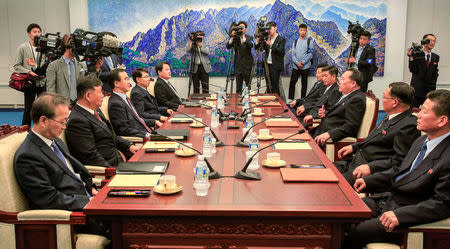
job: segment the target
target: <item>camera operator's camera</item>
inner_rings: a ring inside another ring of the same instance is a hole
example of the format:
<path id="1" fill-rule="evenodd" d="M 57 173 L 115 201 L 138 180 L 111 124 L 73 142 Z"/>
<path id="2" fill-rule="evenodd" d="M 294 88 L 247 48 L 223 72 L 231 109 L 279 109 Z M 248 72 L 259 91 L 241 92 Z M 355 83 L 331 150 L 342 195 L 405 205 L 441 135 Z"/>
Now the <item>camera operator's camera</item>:
<path id="1" fill-rule="evenodd" d="M 202 42 L 203 40 L 204 35 L 205 37 L 205 33 L 202 31 L 198 31 L 194 32 L 191 32 L 189 38 L 192 42 L 196 43 L 197 42 Z"/>
<path id="2" fill-rule="evenodd" d="M 425 53 L 423 50 L 423 46 L 430 43 L 430 39 L 425 38 L 420 41 L 420 45 L 419 43 L 412 42 L 410 49 L 411 51 L 411 56 L 415 59 L 425 59 Z"/>
<path id="3" fill-rule="evenodd" d="M 265 21 L 267 21 L 267 18 L 264 16 L 262 16 L 258 22 L 256 26 L 256 30 L 254 35 L 256 39 L 257 38 L 267 39 L 267 38 L 269 35 L 269 31 L 271 27 L 270 26 L 266 26 Z"/>
<path id="4" fill-rule="evenodd" d="M 51 62 L 61 57 L 64 53 L 62 46 L 62 38 L 59 32 L 55 34 L 51 33 L 48 33 L 44 35 L 34 37 L 34 43 L 36 46 L 36 51 L 40 53 L 42 57 L 45 56 L 45 61 L 43 65 L 41 65 L 41 56 L 37 60 L 38 66 L 33 70 L 37 75 L 43 76 L 46 74 L 46 70 L 50 62 Z"/>
<path id="5" fill-rule="evenodd" d="M 237 23 L 233 22 L 232 23 L 230 26 L 229 32 L 229 36 L 235 38 L 240 37 L 242 36 L 244 27 L 238 25 Z M 232 31 L 235 31 L 234 35 L 233 35 Z"/>
<path id="6" fill-rule="evenodd" d="M 348 26 L 347 33 L 352 35 L 352 42 L 358 42 L 360 35 L 365 31 L 363 27 L 359 24 L 359 21 L 358 21 L 354 24 L 350 21 L 348 21 L 349 25 Z"/>

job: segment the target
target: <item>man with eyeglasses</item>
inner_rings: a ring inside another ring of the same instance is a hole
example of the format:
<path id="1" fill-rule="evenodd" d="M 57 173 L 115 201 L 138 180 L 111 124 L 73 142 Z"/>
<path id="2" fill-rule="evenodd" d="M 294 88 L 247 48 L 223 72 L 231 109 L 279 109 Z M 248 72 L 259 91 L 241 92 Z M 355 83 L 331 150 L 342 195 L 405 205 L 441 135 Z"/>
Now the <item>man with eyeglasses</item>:
<path id="1" fill-rule="evenodd" d="M 338 151 L 338 157 L 342 159 L 347 156 L 353 155 L 352 159 L 334 162 L 334 164 L 352 186 L 356 179 L 378 172 L 383 171 L 400 164 L 408 152 L 413 142 L 420 134 L 416 127 L 417 123 L 417 118 L 411 112 L 410 108 L 414 95 L 414 89 L 406 83 L 400 82 L 395 82 L 390 84 L 384 92 L 382 101 L 383 109 L 386 113 L 386 115 L 376 128 L 371 132 L 363 142 L 356 143 L 344 147 Z"/>

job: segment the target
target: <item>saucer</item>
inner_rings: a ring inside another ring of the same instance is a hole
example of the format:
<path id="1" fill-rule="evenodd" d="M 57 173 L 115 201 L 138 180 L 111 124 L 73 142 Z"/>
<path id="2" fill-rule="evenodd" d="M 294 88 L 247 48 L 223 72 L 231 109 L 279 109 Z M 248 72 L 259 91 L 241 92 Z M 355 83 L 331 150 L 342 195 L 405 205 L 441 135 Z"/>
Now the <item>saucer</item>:
<path id="1" fill-rule="evenodd" d="M 177 183 L 176 187 L 169 189 L 164 188 L 162 185 L 156 185 L 153 189 L 154 192 L 160 194 L 164 194 L 169 195 L 167 194 L 172 194 L 180 192 L 183 188 L 184 187 L 178 184 Z"/>
<path id="2" fill-rule="evenodd" d="M 252 113 L 252 116 L 263 116 L 266 114 L 262 112 L 260 113 Z"/>
<path id="3" fill-rule="evenodd" d="M 190 127 L 197 128 L 202 128 L 206 126 L 200 123 L 197 125 L 196 126 L 193 122 L 192 124 L 191 122 Z"/>
<path id="4" fill-rule="evenodd" d="M 196 152 L 194 151 L 191 153 L 184 153 L 183 150 L 175 150 L 175 155 L 182 157 L 190 157 L 196 155 Z"/>
<path id="5" fill-rule="evenodd" d="M 274 168 L 278 168 L 282 167 L 286 165 L 286 161 L 282 160 L 280 160 L 276 163 L 272 164 L 274 163 L 268 163 L 267 160 L 263 160 L 262 164 L 267 167 Z"/>
<path id="6" fill-rule="evenodd" d="M 263 136 L 259 135 L 257 136 L 258 140 L 266 141 L 264 140 L 272 140 L 273 138 L 273 136 L 271 135 L 267 135 Z"/>

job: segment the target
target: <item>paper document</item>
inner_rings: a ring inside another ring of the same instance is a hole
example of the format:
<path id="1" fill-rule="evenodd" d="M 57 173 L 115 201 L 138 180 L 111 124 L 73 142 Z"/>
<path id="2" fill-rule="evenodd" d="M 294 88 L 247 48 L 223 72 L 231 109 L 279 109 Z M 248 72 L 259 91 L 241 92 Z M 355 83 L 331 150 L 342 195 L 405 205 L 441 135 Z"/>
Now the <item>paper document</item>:
<path id="1" fill-rule="evenodd" d="M 156 186 L 158 182 L 161 175 L 162 174 L 144 174 L 140 175 L 134 174 L 130 175 L 126 174 L 124 175 L 120 174 L 116 174 L 113 179 L 109 182 L 108 186 L 111 187 L 152 187 Z"/>
<path id="2" fill-rule="evenodd" d="M 295 143 L 289 142 L 285 143 L 281 142 L 274 145 L 275 149 L 285 149 L 285 150 L 289 149 L 294 150 L 292 149 L 303 150 L 310 150 L 312 149 L 308 143 Z"/>
<path id="3" fill-rule="evenodd" d="M 150 141 L 146 143 L 145 143 L 143 147 L 143 149 L 151 148 L 151 149 L 168 148 L 175 148 L 175 150 L 178 146 L 178 143 L 174 142 L 154 142 Z"/>

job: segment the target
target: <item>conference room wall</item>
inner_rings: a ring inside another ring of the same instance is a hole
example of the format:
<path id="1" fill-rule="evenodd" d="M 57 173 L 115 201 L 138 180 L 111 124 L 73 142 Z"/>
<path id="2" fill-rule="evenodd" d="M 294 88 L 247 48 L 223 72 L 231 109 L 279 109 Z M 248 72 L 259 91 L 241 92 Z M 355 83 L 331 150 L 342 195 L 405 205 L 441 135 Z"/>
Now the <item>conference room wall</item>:
<path id="1" fill-rule="evenodd" d="M 450 49 L 444 49 L 444 44 L 449 44 L 449 33 L 445 26 L 450 22 L 450 18 L 446 13 L 450 7 L 450 1 L 442 0 L 423 1 L 419 0 L 387 0 L 387 22 L 386 45 L 385 76 L 375 78 L 369 86 L 377 96 L 381 96 L 384 89 L 392 81 L 404 81 L 409 82 L 410 76 L 407 66 L 406 49 L 412 41 L 419 41 L 422 34 L 430 31 L 435 33 L 438 37 L 436 52 L 441 55 L 439 84 L 450 82 Z M 88 29 L 87 8 L 87 0 L 0 0 L 0 32 L 5 35 L 0 36 L 0 107 L 10 106 L 17 107 L 23 105 L 23 94 L 8 87 L 8 80 L 11 73 L 10 69 L 16 54 L 16 49 L 19 44 L 28 39 L 25 29 L 28 24 L 32 22 L 40 23 L 44 32 L 55 32 L 59 31 L 63 34 L 71 32 L 77 27 Z M 184 77 L 171 79 L 173 83 L 183 96 L 187 96 L 187 89 L 188 79 Z M 210 77 L 210 83 L 220 85 L 225 85 L 225 77 Z M 288 92 L 289 77 L 282 77 L 283 91 Z M 310 87 L 315 80 L 314 76 L 309 78 Z M 300 94 L 300 83 L 298 83 L 296 96 Z M 216 89 L 211 86 L 211 90 Z"/>

